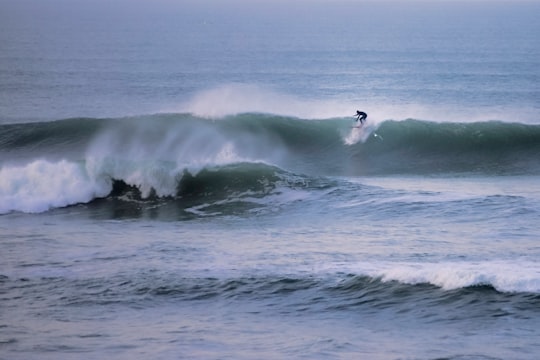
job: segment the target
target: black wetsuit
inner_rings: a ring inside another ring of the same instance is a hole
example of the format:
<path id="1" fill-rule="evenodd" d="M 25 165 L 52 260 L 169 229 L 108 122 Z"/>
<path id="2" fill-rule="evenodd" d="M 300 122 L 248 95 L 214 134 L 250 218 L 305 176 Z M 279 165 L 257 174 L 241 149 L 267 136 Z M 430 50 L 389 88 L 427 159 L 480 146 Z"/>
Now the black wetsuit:
<path id="1" fill-rule="evenodd" d="M 358 118 L 357 117 L 356 121 L 360 121 L 361 124 L 363 124 L 364 120 L 365 122 L 367 118 L 367 114 L 365 112 L 359 111 L 357 109 L 356 115 Z"/>

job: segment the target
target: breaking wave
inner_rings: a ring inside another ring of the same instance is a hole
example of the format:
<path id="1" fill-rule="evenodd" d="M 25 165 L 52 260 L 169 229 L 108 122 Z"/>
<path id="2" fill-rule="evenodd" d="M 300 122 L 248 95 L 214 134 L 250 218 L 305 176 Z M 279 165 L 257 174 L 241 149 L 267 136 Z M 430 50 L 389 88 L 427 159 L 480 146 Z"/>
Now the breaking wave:
<path id="1" fill-rule="evenodd" d="M 140 201 L 167 198 L 185 201 L 190 198 L 194 207 L 213 200 L 265 197 L 291 189 L 297 190 L 324 186 L 334 177 L 407 174 L 412 175 L 457 175 L 470 174 L 491 175 L 540 174 L 540 126 L 501 122 L 457 123 L 439 123 L 416 120 L 372 122 L 362 128 L 354 128 L 352 118 L 339 118 L 312 120 L 268 114 L 247 113 L 215 119 L 207 119 L 188 114 L 164 114 L 112 119 L 96 119 L 80 118 L 38 123 L 2 125 L 0 129 L 0 213 L 14 211 L 37 212 L 78 203 L 87 203 L 100 198 L 120 198 Z"/>

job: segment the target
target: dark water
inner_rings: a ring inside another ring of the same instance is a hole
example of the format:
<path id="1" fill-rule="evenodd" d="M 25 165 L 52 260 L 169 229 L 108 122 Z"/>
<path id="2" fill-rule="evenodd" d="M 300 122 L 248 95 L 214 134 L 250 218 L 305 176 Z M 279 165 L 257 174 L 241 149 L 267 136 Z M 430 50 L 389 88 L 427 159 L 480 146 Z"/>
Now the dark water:
<path id="1" fill-rule="evenodd" d="M 0 359 L 180 359 L 364 358 L 369 359 L 536 359 L 540 350 L 540 246 L 540 156 L 538 2 L 434 4 L 346 2 L 227 2 L 19 1 L 3 0 L 0 9 Z M 369 113 L 366 125 L 358 129 L 352 116 L 358 108 Z"/>

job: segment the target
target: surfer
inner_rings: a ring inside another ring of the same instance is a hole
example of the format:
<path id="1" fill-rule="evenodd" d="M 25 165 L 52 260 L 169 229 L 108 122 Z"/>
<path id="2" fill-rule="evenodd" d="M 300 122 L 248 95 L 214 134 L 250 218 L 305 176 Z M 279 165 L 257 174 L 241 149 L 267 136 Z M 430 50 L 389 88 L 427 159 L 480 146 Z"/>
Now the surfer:
<path id="1" fill-rule="evenodd" d="M 357 120 L 356 118 L 357 123 L 359 121 L 362 126 L 363 124 L 363 122 L 366 121 L 367 117 L 367 114 L 365 112 L 357 110 L 356 112 Z"/>

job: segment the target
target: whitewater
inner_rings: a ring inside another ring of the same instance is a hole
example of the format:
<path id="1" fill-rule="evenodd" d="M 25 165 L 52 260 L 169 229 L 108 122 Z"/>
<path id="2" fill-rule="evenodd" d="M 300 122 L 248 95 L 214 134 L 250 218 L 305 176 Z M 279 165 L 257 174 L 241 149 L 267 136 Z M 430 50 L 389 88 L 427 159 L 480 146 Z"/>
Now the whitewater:
<path id="1" fill-rule="evenodd" d="M 3 0 L 0 9 L 0 359 L 421 359 L 536 359 L 540 351 L 540 117 L 539 60 L 537 2 L 438 2 L 288 1 L 168 2 Z M 356 109 L 369 115 L 362 128 L 355 121 Z"/>

